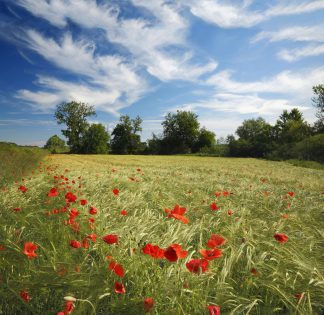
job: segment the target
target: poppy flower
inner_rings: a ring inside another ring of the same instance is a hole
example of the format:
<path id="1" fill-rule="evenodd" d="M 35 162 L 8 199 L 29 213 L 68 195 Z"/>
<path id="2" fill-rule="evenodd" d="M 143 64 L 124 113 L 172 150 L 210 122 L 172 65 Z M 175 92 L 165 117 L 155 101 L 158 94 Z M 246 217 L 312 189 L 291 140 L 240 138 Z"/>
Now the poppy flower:
<path id="1" fill-rule="evenodd" d="M 97 209 L 93 206 L 91 206 L 89 210 L 89 212 L 92 216 L 93 215 L 97 214 Z"/>
<path id="2" fill-rule="evenodd" d="M 193 259 L 186 263 L 186 265 L 187 269 L 192 273 L 197 273 L 195 274 L 202 273 L 203 273 L 207 271 L 208 265 L 208 260 L 204 259 Z"/>
<path id="3" fill-rule="evenodd" d="M 74 309 L 74 305 L 72 301 L 66 301 L 64 313 L 65 315 L 69 315 L 73 310 Z"/>
<path id="4" fill-rule="evenodd" d="M 306 293 L 298 293 L 293 296 L 299 301 L 303 299 L 305 294 Z"/>
<path id="5" fill-rule="evenodd" d="M 112 190 L 113 194 L 116 196 L 120 195 L 119 194 L 119 189 L 116 188 Z"/>
<path id="6" fill-rule="evenodd" d="M 216 192 L 213 194 L 217 197 L 219 197 L 221 194 L 221 192 Z"/>
<path id="7" fill-rule="evenodd" d="M 26 291 L 22 291 L 24 290 L 20 291 L 20 296 L 27 304 L 31 299 L 28 292 Z"/>
<path id="8" fill-rule="evenodd" d="M 145 245 L 142 251 L 143 251 L 144 254 L 147 254 L 151 256 L 152 257 L 157 259 L 164 258 L 164 250 L 159 247 L 159 246 L 148 243 L 148 244 Z"/>
<path id="9" fill-rule="evenodd" d="M 172 217 L 178 220 L 179 220 L 185 224 L 187 224 L 189 221 L 190 220 L 182 215 L 188 210 L 184 207 L 181 207 L 177 204 L 176 204 L 173 210 L 167 209 L 164 210 L 166 211 L 164 212 L 169 213 L 168 218 L 170 218 Z"/>
<path id="10" fill-rule="evenodd" d="M 208 306 L 207 306 L 209 313 L 209 315 L 218 315 L 222 314 L 220 312 L 220 307 L 217 305 L 210 305 Z"/>
<path id="11" fill-rule="evenodd" d="M 108 244 L 114 244 L 118 242 L 118 236 L 114 234 L 109 234 L 105 236 L 104 235 L 103 240 Z"/>
<path id="12" fill-rule="evenodd" d="M 149 298 L 145 298 L 144 301 L 144 310 L 147 312 L 149 312 L 153 309 L 155 302 L 153 299 L 154 298 L 147 297 Z"/>
<path id="13" fill-rule="evenodd" d="M 217 248 L 215 248 L 211 250 L 207 250 L 203 249 L 199 250 L 200 254 L 206 259 L 208 260 L 212 260 L 218 258 L 222 256 L 222 250 Z"/>
<path id="14" fill-rule="evenodd" d="M 281 217 L 285 219 L 288 219 L 289 217 L 289 215 L 287 214 L 282 214 L 282 216 Z"/>
<path id="15" fill-rule="evenodd" d="M 57 194 L 59 194 L 57 189 L 55 188 L 51 188 L 48 194 L 46 195 L 49 197 L 54 197 L 59 195 Z"/>
<path id="16" fill-rule="evenodd" d="M 222 245 L 226 243 L 226 239 L 224 238 L 220 235 L 216 234 L 212 234 L 210 238 L 207 243 L 207 245 L 208 247 L 213 249 L 214 248 Z"/>
<path id="17" fill-rule="evenodd" d="M 20 208 L 14 208 L 15 213 L 16 212 L 18 212 L 22 209 Z"/>
<path id="18" fill-rule="evenodd" d="M 212 203 L 211 205 L 210 203 L 210 208 L 211 210 L 216 211 L 220 209 L 221 208 L 217 207 L 216 203 Z"/>
<path id="19" fill-rule="evenodd" d="M 139 168 L 135 169 L 138 171 L 136 172 L 141 172 L 141 169 Z"/>
<path id="20" fill-rule="evenodd" d="M 1 251 L 6 249 L 5 246 L 0 244 L 0 251 Z"/>
<path id="21" fill-rule="evenodd" d="M 87 200 L 85 199 L 81 199 L 80 202 L 81 205 L 83 206 L 87 205 Z"/>
<path id="22" fill-rule="evenodd" d="M 18 189 L 23 193 L 24 193 L 28 190 L 25 186 L 21 185 L 21 187 L 20 185 Z"/>
<path id="23" fill-rule="evenodd" d="M 81 247 L 81 243 L 80 242 L 75 240 L 71 240 L 70 242 L 70 246 L 74 248 L 80 248 Z"/>
<path id="24" fill-rule="evenodd" d="M 34 259 L 32 258 L 37 257 L 37 253 L 36 255 L 35 250 L 37 250 L 38 246 L 31 242 L 26 242 L 24 245 L 24 253 L 28 258 L 29 259 Z"/>
<path id="25" fill-rule="evenodd" d="M 65 198 L 67 202 L 75 202 L 77 198 L 72 192 L 68 192 L 67 194 L 66 192 Z"/>
<path id="26" fill-rule="evenodd" d="M 97 238 L 97 235 L 95 234 L 90 234 L 86 237 L 89 239 L 91 239 L 91 241 L 95 243 Z"/>
<path id="27" fill-rule="evenodd" d="M 273 235 L 275 236 L 274 237 L 278 242 L 283 243 L 287 242 L 288 240 L 288 236 L 283 233 L 277 233 Z"/>
<path id="28" fill-rule="evenodd" d="M 253 274 L 255 276 L 259 275 L 258 274 L 258 272 L 256 268 L 252 268 L 251 270 L 251 274 Z"/>
<path id="29" fill-rule="evenodd" d="M 115 292 L 118 294 L 124 294 L 126 291 L 124 286 L 123 283 L 119 282 L 115 282 L 114 287 Z"/>
<path id="30" fill-rule="evenodd" d="M 122 216 L 127 216 L 127 212 L 128 214 L 127 210 L 121 210 L 121 212 L 120 212 Z"/>
<path id="31" fill-rule="evenodd" d="M 222 194 L 223 196 L 227 197 L 230 193 L 227 191 L 223 191 Z"/>
<path id="32" fill-rule="evenodd" d="M 288 194 L 291 198 L 292 197 L 294 196 L 294 192 L 288 192 Z"/>
<path id="33" fill-rule="evenodd" d="M 168 247 L 168 248 L 164 250 L 164 257 L 168 260 L 172 262 L 174 262 L 181 258 L 185 258 L 189 252 L 182 250 L 181 245 L 175 244 L 173 244 Z"/>
<path id="34" fill-rule="evenodd" d="M 124 277 L 124 270 L 122 266 L 122 265 L 119 264 L 113 261 L 109 264 L 108 268 L 114 272 L 114 273 L 120 277 Z"/>
<path id="35" fill-rule="evenodd" d="M 84 238 L 82 241 L 82 247 L 87 249 L 88 247 L 89 249 L 89 243 L 87 242 L 87 238 Z"/>
<path id="36" fill-rule="evenodd" d="M 231 209 L 229 210 L 227 211 L 229 212 L 227 212 L 229 216 L 232 216 L 233 212 Z"/>

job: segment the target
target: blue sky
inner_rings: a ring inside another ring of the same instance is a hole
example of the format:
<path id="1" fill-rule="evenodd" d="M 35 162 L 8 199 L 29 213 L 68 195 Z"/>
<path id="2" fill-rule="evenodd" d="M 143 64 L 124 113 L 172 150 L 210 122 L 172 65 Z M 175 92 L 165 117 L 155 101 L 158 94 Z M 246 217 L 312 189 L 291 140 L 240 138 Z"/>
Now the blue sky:
<path id="1" fill-rule="evenodd" d="M 139 115 L 143 118 L 142 140 L 162 131 L 161 123 L 166 113 L 179 109 L 195 111 L 199 116 L 200 124 L 215 132 L 218 137 L 233 133 L 244 119 L 261 116 L 272 124 L 283 110 L 298 107 L 310 123 L 315 120 L 311 101 L 313 85 L 324 84 L 324 0 L 134 0 L 15 0 L 0 0 L 0 140 L 11 141 L 21 144 L 43 145 L 52 134 L 62 135 L 53 115 L 57 104 L 73 100 L 85 102 L 96 107 L 97 116 L 90 121 L 103 123 L 110 131 L 118 120 L 120 114 Z"/>

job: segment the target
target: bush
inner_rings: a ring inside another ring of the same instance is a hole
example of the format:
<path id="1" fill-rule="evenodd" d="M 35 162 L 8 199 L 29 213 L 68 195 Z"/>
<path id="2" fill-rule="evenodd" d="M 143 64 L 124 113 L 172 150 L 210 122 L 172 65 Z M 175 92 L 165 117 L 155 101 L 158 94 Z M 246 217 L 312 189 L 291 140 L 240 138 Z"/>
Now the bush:
<path id="1" fill-rule="evenodd" d="M 293 156 L 297 158 L 297 159 L 306 160 L 316 161 L 317 162 L 324 163 L 324 134 L 318 134 L 305 139 L 297 143 L 293 149 Z"/>

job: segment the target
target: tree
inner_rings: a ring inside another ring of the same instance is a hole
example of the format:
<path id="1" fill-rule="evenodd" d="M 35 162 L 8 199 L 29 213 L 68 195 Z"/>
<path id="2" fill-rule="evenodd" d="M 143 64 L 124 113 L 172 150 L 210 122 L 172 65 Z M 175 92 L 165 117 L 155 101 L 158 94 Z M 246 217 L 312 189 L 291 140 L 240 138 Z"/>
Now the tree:
<path id="1" fill-rule="evenodd" d="M 86 118 L 96 114 L 93 106 L 90 106 L 84 103 L 83 103 L 73 101 L 68 103 L 63 103 L 57 106 L 55 114 L 58 124 L 65 124 L 68 128 L 62 131 L 63 135 L 69 140 L 67 142 L 70 147 L 71 153 L 78 153 L 82 152 L 83 143 L 82 142 L 82 138 L 89 126 Z"/>
<path id="2" fill-rule="evenodd" d="M 68 149 L 66 145 L 65 146 L 65 141 L 57 136 L 56 134 L 48 139 L 44 147 L 44 148 L 48 150 L 52 153 L 60 153 L 68 151 Z"/>
<path id="3" fill-rule="evenodd" d="M 112 152 L 119 154 L 133 154 L 139 152 L 143 146 L 140 140 L 140 135 L 136 134 L 142 131 L 141 125 L 142 119 L 138 116 L 134 119 L 130 119 L 129 115 L 122 115 L 120 118 L 120 122 L 117 124 L 112 133 L 113 139 L 112 137 L 111 144 Z"/>
<path id="4" fill-rule="evenodd" d="M 169 112 L 162 123 L 164 129 L 163 132 L 163 139 L 165 144 L 164 148 L 166 152 L 164 153 L 187 153 L 191 151 L 194 145 L 197 140 L 199 133 L 199 127 L 198 116 L 192 112 L 188 111 L 178 111 L 174 114 L 170 113 Z"/>
<path id="5" fill-rule="evenodd" d="M 104 126 L 101 124 L 92 124 L 87 130 L 84 135 L 83 138 L 83 149 L 82 147 L 83 153 L 92 154 L 104 154 L 108 153 L 108 147 L 109 135 L 106 131 Z"/>
<path id="6" fill-rule="evenodd" d="M 316 117 L 319 119 L 314 123 L 314 128 L 316 133 L 324 133 L 324 85 L 318 85 L 313 87 L 313 91 L 315 95 L 312 99 L 313 104 L 317 110 Z"/>
<path id="7" fill-rule="evenodd" d="M 216 134 L 211 131 L 208 130 L 204 127 L 200 129 L 199 132 L 197 140 L 193 146 L 192 150 L 193 152 L 197 152 L 204 148 L 204 150 L 214 147 L 216 144 L 216 139 L 215 141 Z"/>

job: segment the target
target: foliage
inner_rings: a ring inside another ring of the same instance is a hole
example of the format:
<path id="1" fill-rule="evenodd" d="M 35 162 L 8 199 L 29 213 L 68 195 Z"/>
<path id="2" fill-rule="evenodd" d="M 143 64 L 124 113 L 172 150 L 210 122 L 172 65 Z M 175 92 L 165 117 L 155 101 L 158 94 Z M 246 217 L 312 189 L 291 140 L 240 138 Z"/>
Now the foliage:
<path id="1" fill-rule="evenodd" d="M 6 192 L 0 191 L 0 244 L 3 248 L 0 252 L 1 295 L 0 314 L 56 314 L 64 309 L 65 298 L 74 301 L 75 308 L 71 314 L 145 314 L 145 302 L 150 298 L 155 300 L 151 314 L 210 314 L 206 305 L 219 305 L 221 314 L 297 314 L 321 314 L 324 308 L 323 223 L 322 219 L 324 171 L 295 167 L 286 163 L 251 159 L 234 159 L 174 156 L 122 156 L 54 155 L 28 179 L 8 186 Z M 206 249 L 212 234 L 220 234 L 227 242 L 219 247 L 223 256 L 210 261 L 207 272 L 190 273 L 187 267 L 188 262 L 202 257 L 199 250 Z M 166 259 L 156 259 L 143 253 L 144 246 L 150 243 L 165 249 L 176 242 L 188 253 L 186 257 L 173 262 Z M 168 216 L 164 209 L 174 209 L 176 203 L 186 208 L 187 224 Z M 37 245 L 36 257 L 29 259 L 23 252 L 26 241 Z M 108 244 L 102 239 L 108 234 L 118 235 L 118 244 Z M 274 237 L 274 233 L 285 233 L 288 237 L 287 243 L 279 243 Z M 98 235 L 95 243 L 88 237 L 88 248 L 82 246 L 82 240 L 92 233 Z M 123 283 L 126 293 L 115 293 L 114 285 L 116 281 Z M 123 278 L 116 273 L 113 264 L 121 264 L 125 272 Z M 29 293 L 30 299 L 27 303 L 20 296 L 21 291 Z M 77 201 L 69 194 L 70 206 L 66 202 L 66 194 L 72 189 Z M 81 243 L 81 248 L 71 247 L 71 239 Z M 50 190 L 56 187 L 58 194 L 48 198 Z M 17 189 L 22 183 L 28 190 L 24 193 Z M 212 211 L 210 205 L 217 203 L 219 210 Z M 87 199 L 88 205 L 82 205 L 79 201 Z M 78 211 L 73 224 L 69 221 Z M 92 227 L 88 219 L 95 219 Z M 14 211 L 18 207 L 22 210 Z"/>
<path id="2" fill-rule="evenodd" d="M 142 119 L 138 116 L 134 119 L 130 119 L 129 115 L 122 115 L 120 118 L 120 122 L 117 124 L 112 133 L 111 148 L 113 153 L 120 154 L 135 154 L 140 152 L 143 146 L 140 140 L 140 136 L 136 133 L 143 131 L 141 127 Z"/>
<path id="3" fill-rule="evenodd" d="M 203 127 L 203 128 L 200 129 L 199 132 L 196 142 L 193 144 L 192 148 L 192 152 L 196 152 L 201 151 L 204 147 L 204 150 L 206 150 L 210 149 L 216 145 L 216 139 L 215 141 L 216 134 L 211 131 L 210 131 Z"/>
<path id="4" fill-rule="evenodd" d="M 55 114 L 55 117 L 59 125 L 60 124 L 66 124 L 67 129 L 62 130 L 63 135 L 68 139 L 68 144 L 72 153 L 78 153 L 83 151 L 83 145 L 82 138 L 89 126 L 87 119 L 89 117 L 95 115 L 94 107 L 81 102 L 72 101 L 68 103 L 63 103 L 57 106 Z"/>
<path id="5" fill-rule="evenodd" d="M 102 124 L 92 124 L 86 131 L 83 137 L 83 148 L 82 146 L 83 153 L 90 154 L 106 154 L 108 153 L 108 149 L 109 135 L 106 131 L 105 128 Z"/>
<path id="6" fill-rule="evenodd" d="M 46 143 L 44 147 L 44 149 L 46 149 L 50 151 L 52 153 L 60 153 L 67 152 L 68 150 L 67 146 L 65 145 L 65 141 L 57 136 L 58 135 L 53 135 L 55 136 L 50 137 Z"/>
<path id="7" fill-rule="evenodd" d="M 324 133 L 324 85 L 318 85 L 313 87 L 313 91 L 315 95 L 312 99 L 314 105 L 317 110 L 316 117 L 319 119 L 314 123 L 314 128 L 316 133 Z"/>
<path id="8" fill-rule="evenodd" d="M 296 143 L 293 149 L 293 156 L 299 159 L 304 160 L 309 160 L 316 161 L 322 163 L 324 163 L 324 134 L 318 134 L 311 137 L 307 138 L 300 142 Z"/>

